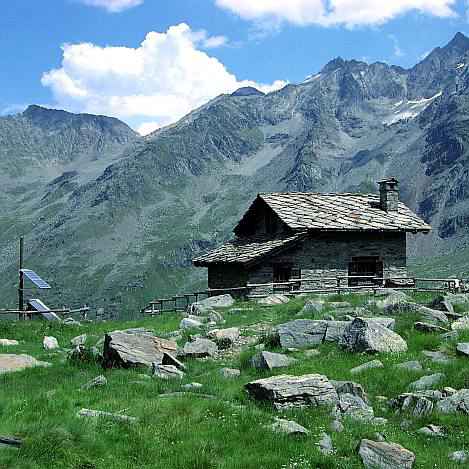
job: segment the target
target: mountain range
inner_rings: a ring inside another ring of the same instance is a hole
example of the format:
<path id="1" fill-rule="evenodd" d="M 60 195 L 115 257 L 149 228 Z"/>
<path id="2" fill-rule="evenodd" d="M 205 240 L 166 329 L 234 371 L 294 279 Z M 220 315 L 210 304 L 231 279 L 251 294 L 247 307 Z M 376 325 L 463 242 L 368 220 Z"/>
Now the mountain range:
<path id="1" fill-rule="evenodd" d="M 401 199 L 433 226 L 432 234 L 411 239 L 409 250 L 413 258 L 451 256 L 456 252 L 465 253 L 469 239 L 469 39 L 459 32 L 448 45 L 434 50 L 411 70 L 391 65 L 336 58 L 305 81 L 268 94 L 249 87 L 216 98 L 174 124 L 142 137 L 118 119 L 29 106 L 22 114 L 0 118 L 0 271 L 3 281 L 0 287 L 0 296 L 10 307 L 15 301 L 18 237 L 26 234 L 26 266 L 37 270 L 55 286 L 50 295 L 51 303 L 89 303 L 99 306 L 117 302 L 124 310 L 135 311 L 150 298 L 191 291 L 205 285 L 205 271 L 191 267 L 191 258 L 231 237 L 231 229 L 257 193 L 265 191 L 376 192 L 376 181 L 388 175 L 400 179 Z"/>

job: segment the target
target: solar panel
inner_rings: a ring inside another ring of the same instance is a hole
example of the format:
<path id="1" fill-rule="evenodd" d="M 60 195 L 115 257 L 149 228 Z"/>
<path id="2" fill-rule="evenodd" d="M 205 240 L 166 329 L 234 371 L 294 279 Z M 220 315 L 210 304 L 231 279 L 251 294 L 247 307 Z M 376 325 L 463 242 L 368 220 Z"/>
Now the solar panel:
<path id="1" fill-rule="evenodd" d="M 60 320 L 60 318 L 53 312 L 51 312 L 49 308 L 39 299 L 32 299 L 28 301 L 28 303 L 33 309 L 42 315 L 42 317 L 49 321 Z"/>
<path id="2" fill-rule="evenodd" d="M 28 269 L 21 269 L 21 271 L 30 281 L 34 283 L 35 286 L 41 289 L 50 289 L 51 287 L 48 283 L 44 281 L 41 277 L 33 271 Z"/>

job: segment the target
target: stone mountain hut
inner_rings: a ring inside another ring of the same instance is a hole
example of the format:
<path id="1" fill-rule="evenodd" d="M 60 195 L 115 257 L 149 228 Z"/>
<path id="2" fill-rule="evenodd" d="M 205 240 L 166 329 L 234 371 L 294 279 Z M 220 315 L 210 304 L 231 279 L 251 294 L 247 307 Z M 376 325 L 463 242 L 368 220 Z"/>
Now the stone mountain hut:
<path id="1" fill-rule="evenodd" d="M 343 282 L 342 286 L 357 286 L 374 284 L 390 286 L 400 285 L 399 278 L 407 277 L 407 257 L 406 253 L 407 233 L 429 233 L 432 228 L 399 200 L 398 180 L 391 178 L 379 182 L 380 195 L 341 193 L 260 193 L 234 230 L 236 237 L 220 247 L 193 260 L 194 266 L 208 267 L 208 285 L 210 289 L 225 289 L 241 287 L 251 284 L 279 283 L 302 278 L 301 288 L 305 289 L 328 285 L 337 285 L 335 278 L 339 276 L 350 277 Z M 387 280 L 378 280 L 365 277 L 374 277 Z"/>

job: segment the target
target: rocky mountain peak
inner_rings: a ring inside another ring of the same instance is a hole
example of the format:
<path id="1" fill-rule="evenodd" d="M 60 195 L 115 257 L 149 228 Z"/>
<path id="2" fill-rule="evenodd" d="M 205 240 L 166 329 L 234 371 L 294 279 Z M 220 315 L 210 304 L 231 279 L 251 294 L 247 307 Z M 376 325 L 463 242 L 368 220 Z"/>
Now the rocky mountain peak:
<path id="1" fill-rule="evenodd" d="M 458 50 L 464 53 L 465 52 L 469 50 L 469 38 L 459 31 L 454 37 L 443 49 L 453 49 Z"/>
<path id="2" fill-rule="evenodd" d="M 256 96 L 264 96 L 265 94 L 256 88 L 249 86 L 248 87 L 244 87 L 240 88 L 234 92 L 233 92 L 231 96 L 235 97 Z"/>

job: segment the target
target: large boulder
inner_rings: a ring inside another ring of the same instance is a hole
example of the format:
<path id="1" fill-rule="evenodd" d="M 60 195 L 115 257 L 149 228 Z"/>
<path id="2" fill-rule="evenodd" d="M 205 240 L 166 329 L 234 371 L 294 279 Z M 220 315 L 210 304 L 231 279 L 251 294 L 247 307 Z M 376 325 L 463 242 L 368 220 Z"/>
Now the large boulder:
<path id="1" fill-rule="evenodd" d="M 192 317 L 186 317 L 182 319 L 180 323 L 179 328 L 183 330 L 195 329 L 199 329 L 204 327 L 203 323 L 197 319 L 196 319 Z"/>
<path id="2" fill-rule="evenodd" d="M 440 295 L 431 302 L 430 305 L 431 308 L 434 309 L 446 312 L 453 314 L 455 313 L 453 305 L 446 296 L 444 296 Z"/>
<path id="3" fill-rule="evenodd" d="M 56 338 L 51 336 L 45 336 L 43 339 L 43 348 L 46 350 L 54 350 L 59 348 L 59 346 L 58 342 Z"/>
<path id="4" fill-rule="evenodd" d="M 129 368 L 136 367 L 151 367 L 153 363 L 161 364 L 164 353 L 175 354 L 177 350 L 177 346 L 176 342 L 156 337 L 150 331 L 134 330 L 115 331 L 106 334 L 105 337 L 103 353 L 103 366 L 108 368 L 115 367 Z"/>
<path id="5" fill-rule="evenodd" d="M 213 308 L 223 308 L 232 306 L 235 302 L 232 296 L 228 294 L 223 295 L 215 296 L 202 300 L 197 303 L 204 307 Z"/>
<path id="6" fill-rule="evenodd" d="M 363 439 L 360 445 L 359 454 L 366 469 L 411 469 L 415 461 L 415 455 L 410 451 L 398 444 L 385 442 L 376 442 L 371 440 Z"/>
<path id="7" fill-rule="evenodd" d="M 312 346 L 321 344 L 324 340 L 327 328 L 327 321 L 321 320 L 299 319 L 282 324 L 277 327 L 277 331 L 279 336 L 280 344 L 282 348 L 307 348 Z"/>
<path id="8" fill-rule="evenodd" d="M 450 321 L 444 312 L 432 309 L 416 303 L 410 302 L 400 302 L 402 303 L 387 305 L 389 306 L 384 307 L 384 313 L 391 316 L 395 315 L 411 313 L 416 314 L 426 321 L 431 322 L 447 324 Z"/>
<path id="9" fill-rule="evenodd" d="M 350 325 L 351 321 L 327 321 L 326 328 L 326 333 L 324 339 L 325 342 L 338 342 L 343 335 L 347 327 Z"/>
<path id="10" fill-rule="evenodd" d="M 292 408 L 327 406 L 335 406 L 338 402 L 338 395 L 336 390 L 326 376 L 315 374 L 307 374 L 309 375 L 297 376 L 281 375 L 255 381 L 246 384 L 245 387 L 249 394 L 255 399 L 265 401 L 270 401 L 277 410 Z"/>
<path id="11" fill-rule="evenodd" d="M 409 384 L 409 389 L 416 391 L 427 390 L 432 388 L 440 383 L 446 376 L 442 373 L 434 373 L 436 374 L 428 375 L 424 376 L 417 380 Z"/>
<path id="12" fill-rule="evenodd" d="M 364 421 L 372 421 L 374 418 L 374 413 L 373 408 L 369 405 L 360 397 L 356 395 L 348 393 L 344 393 L 339 395 L 339 401 L 337 405 L 336 412 L 340 415 L 352 418 L 352 419 Z"/>
<path id="13" fill-rule="evenodd" d="M 258 369 L 266 369 L 271 370 L 277 368 L 287 367 L 297 362 L 297 360 L 282 354 L 269 352 L 267 351 L 262 351 L 255 355 L 251 359 L 251 366 Z"/>
<path id="14" fill-rule="evenodd" d="M 385 352 L 389 352 L 394 353 L 407 351 L 407 345 L 403 338 L 394 332 L 375 321 L 364 318 L 356 318 L 346 329 L 342 337 L 339 342 L 343 347 L 352 352 L 366 352 L 370 353 Z"/>

